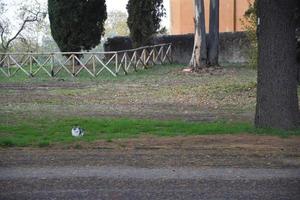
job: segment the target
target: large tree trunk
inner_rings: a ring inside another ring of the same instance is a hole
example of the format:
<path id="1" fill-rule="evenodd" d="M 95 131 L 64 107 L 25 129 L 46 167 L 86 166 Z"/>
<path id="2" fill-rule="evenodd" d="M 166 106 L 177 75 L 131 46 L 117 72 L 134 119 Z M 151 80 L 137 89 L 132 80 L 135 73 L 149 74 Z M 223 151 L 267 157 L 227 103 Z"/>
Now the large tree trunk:
<path id="1" fill-rule="evenodd" d="M 194 68 L 196 70 L 200 68 L 206 67 L 207 61 L 207 50 L 206 35 L 205 22 L 204 1 L 202 0 L 195 0 L 195 28 L 194 45 L 192 57 L 190 62 L 190 66 Z"/>
<path id="2" fill-rule="evenodd" d="M 297 65 L 296 60 L 295 23 L 294 17 L 295 6 L 298 0 L 258 0 L 258 15 L 259 19 L 258 36 L 258 49 L 259 53 L 258 64 L 258 74 L 257 103 L 255 123 L 257 127 L 269 128 L 290 129 L 298 127 L 299 109 L 297 91 Z"/>
<path id="3" fill-rule="evenodd" d="M 210 3 L 210 12 L 209 29 L 209 33 L 208 52 L 208 64 L 211 66 L 217 66 L 219 65 L 218 61 L 219 55 L 219 0 L 211 0 Z"/>
<path id="4" fill-rule="evenodd" d="M 296 14 L 296 27 L 297 43 L 297 56 L 298 72 L 298 83 L 300 86 L 300 1 L 298 1 L 297 9 Z"/>

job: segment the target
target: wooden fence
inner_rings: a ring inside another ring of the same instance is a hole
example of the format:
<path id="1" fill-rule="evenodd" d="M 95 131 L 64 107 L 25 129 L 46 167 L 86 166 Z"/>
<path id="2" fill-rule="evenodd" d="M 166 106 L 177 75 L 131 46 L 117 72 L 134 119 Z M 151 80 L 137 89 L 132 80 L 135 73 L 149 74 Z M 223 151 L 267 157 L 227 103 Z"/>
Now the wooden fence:
<path id="1" fill-rule="evenodd" d="M 161 44 L 159 45 L 149 46 L 133 49 L 121 51 L 101 52 L 72 52 L 40 53 L 12 53 L 0 54 L 0 73 L 2 72 L 7 77 L 13 77 L 16 73 L 21 72 L 30 77 L 36 76 L 42 72 L 46 73 L 50 77 L 55 77 L 63 73 L 66 73 L 74 77 L 78 76 L 84 71 L 92 77 L 97 77 L 106 72 L 116 77 L 120 73 L 127 74 L 132 71 L 136 71 L 140 68 L 144 69 L 151 65 L 156 65 L 168 63 L 172 63 L 172 44 Z"/>

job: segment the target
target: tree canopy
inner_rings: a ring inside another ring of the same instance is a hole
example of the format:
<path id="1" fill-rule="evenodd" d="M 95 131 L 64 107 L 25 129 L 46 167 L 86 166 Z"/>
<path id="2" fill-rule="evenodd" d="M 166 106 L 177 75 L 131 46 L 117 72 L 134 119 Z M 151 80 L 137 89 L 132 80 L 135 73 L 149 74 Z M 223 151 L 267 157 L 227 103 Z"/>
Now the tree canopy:
<path id="1" fill-rule="evenodd" d="M 163 4 L 163 0 L 129 0 L 127 5 L 128 17 L 127 23 L 130 30 L 130 35 L 132 40 L 135 47 L 146 45 L 150 43 L 151 37 L 159 31 L 160 27 L 161 18 L 165 15 L 165 10 Z"/>
<path id="2" fill-rule="evenodd" d="M 119 11 L 112 11 L 108 13 L 108 19 L 106 20 L 105 27 L 105 37 L 122 36 L 128 36 L 129 34 L 129 30 L 127 24 L 127 15 L 125 12 Z"/>
<path id="3" fill-rule="evenodd" d="M 70 0 L 66 1 L 54 0 L 48 0 L 48 7 L 49 17 L 50 21 L 51 33 L 58 46 L 62 52 L 77 52 L 83 50 L 89 50 L 93 48 L 99 44 L 104 33 L 104 24 L 107 17 L 106 4 L 105 0 Z"/>
<path id="4" fill-rule="evenodd" d="M 11 19 L 7 15 L 7 9 L 8 5 L 4 3 L 0 0 L 0 52 L 5 53 L 17 46 L 18 50 L 22 49 L 20 46 L 29 47 L 25 49 L 35 49 L 31 48 L 31 44 L 35 38 L 33 35 L 38 31 L 37 27 L 41 26 L 46 16 L 46 12 L 39 2 L 29 3 L 23 3 L 17 4 L 17 8 L 15 12 L 17 17 L 14 18 L 15 22 L 17 22 L 18 26 L 14 27 Z"/>

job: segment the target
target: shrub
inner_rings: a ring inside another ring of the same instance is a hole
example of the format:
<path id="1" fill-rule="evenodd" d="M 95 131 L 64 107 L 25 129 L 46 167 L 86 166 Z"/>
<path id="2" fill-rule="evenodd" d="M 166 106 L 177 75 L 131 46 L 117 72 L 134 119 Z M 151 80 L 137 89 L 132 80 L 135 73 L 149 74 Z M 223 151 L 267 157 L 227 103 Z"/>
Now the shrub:
<path id="1" fill-rule="evenodd" d="M 107 17 L 106 7 L 105 0 L 70 0 L 66 1 L 52 0 L 48 0 L 48 7 L 49 17 L 50 21 L 51 33 L 58 46 L 62 52 L 77 52 L 83 50 L 89 50 L 93 48 L 99 44 L 101 40 L 101 37 L 104 33 L 104 23 Z"/>
<path id="2" fill-rule="evenodd" d="M 257 68 L 258 60 L 258 51 L 257 32 L 257 23 L 258 19 L 257 14 L 257 1 L 255 0 L 252 4 L 249 0 L 249 7 L 247 11 L 245 12 L 244 17 L 241 21 L 243 26 L 246 31 L 247 36 L 250 42 L 250 47 L 248 52 L 249 58 L 249 65 L 250 67 L 255 69 Z"/>
<path id="3" fill-rule="evenodd" d="M 133 46 L 136 47 L 147 45 L 151 44 L 151 39 L 153 35 L 160 32 L 160 25 L 161 19 L 165 14 L 165 10 L 163 4 L 163 0 L 129 0 L 127 5 L 128 17 L 127 23 L 130 30 L 130 36 L 133 42 Z"/>

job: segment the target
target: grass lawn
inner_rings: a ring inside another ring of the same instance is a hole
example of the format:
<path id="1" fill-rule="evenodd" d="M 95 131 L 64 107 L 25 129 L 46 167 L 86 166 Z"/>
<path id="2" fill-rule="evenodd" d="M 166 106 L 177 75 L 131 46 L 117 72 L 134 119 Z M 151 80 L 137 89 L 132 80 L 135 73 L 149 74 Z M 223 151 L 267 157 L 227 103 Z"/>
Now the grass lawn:
<path id="1" fill-rule="evenodd" d="M 82 73 L 77 79 L 69 76 L 55 78 L 51 78 L 44 76 L 40 76 L 33 78 L 29 78 L 21 73 L 10 79 L 0 76 L 0 112 L 4 112 L 26 115 L 41 115 L 52 112 L 56 115 L 64 115 L 69 116 L 75 113 L 84 113 L 89 116 L 105 116 L 111 114 L 127 117 L 139 115 L 146 116 L 166 115 L 163 118 L 177 119 L 176 115 L 181 114 L 185 114 L 189 118 L 202 121 L 198 116 L 203 114 L 209 114 L 213 113 L 219 120 L 224 118 L 229 119 L 231 115 L 246 113 L 249 117 L 255 109 L 256 79 L 256 71 L 240 66 L 225 66 L 223 72 L 215 75 L 207 74 L 198 75 L 196 74 L 182 73 L 183 65 L 164 65 L 160 66 L 155 66 L 147 70 L 140 70 L 137 72 L 133 72 L 126 76 L 122 75 L 117 77 L 107 76 L 101 76 L 94 79 Z M 187 117 L 178 117 L 184 121 Z"/>
<path id="2" fill-rule="evenodd" d="M 57 119 L 53 118 L 38 119 L 27 120 L 17 124 L 5 123 L 0 124 L 0 147 L 24 147 L 28 146 L 43 147 L 56 144 L 68 144 L 75 143 L 80 141 L 85 142 L 93 142 L 99 140 L 113 141 L 115 139 L 137 138 L 137 137 L 149 135 L 161 137 L 188 136 L 222 134 L 252 134 L 271 135 L 284 137 L 293 136 L 300 136 L 300 130 L 290 132 L 286 132 L 277 130 L 255 129 L 250 123 L 240 123 L 234 122 L 230 123 L 226 122 L 202 122 L 198 123 L 194 122 L 174 121 L 143 120 L 129 119 L 111 119 L 89 118 Z M 79 125 L 85 129 L 85 135 L 80 138 L 75 138 L 71 136 L 71 128 L 75 125 Z"/>
<path id="3" fill-rule="evenodd" d="M 221 73 L 211 74 L 193 74 L 181 72 L 184 66 L 178 65 L 162 65 L 124 75 L 114 77 L 108 74 L 93 79 L 84 73 L 77 78 L 66 76 L 50 78 L 44 74 L 34 78 L 29 78 L 18 72 L 15 77 L 9 79 L 0 74 L 0 146 L 4 147 L 11 146 L 48 146 L 54 144 L 62 144 L 80 141 L 112 140 L 120 138 L 133 138 L 143 135 L 166 136 L 179 136 L 214 134 L 237 134 L 242 133 L 275 135 L 280 136 L 299 135 L 299 131 L 289 132 L 256 129 L 252 127 L 256 97 L 256 71 L 242 66 L 225 65 Z M 71 137 L 71 128 L 77 124 L 86 129 L 86 135 L 82 138 L 77 139 Z"/>

